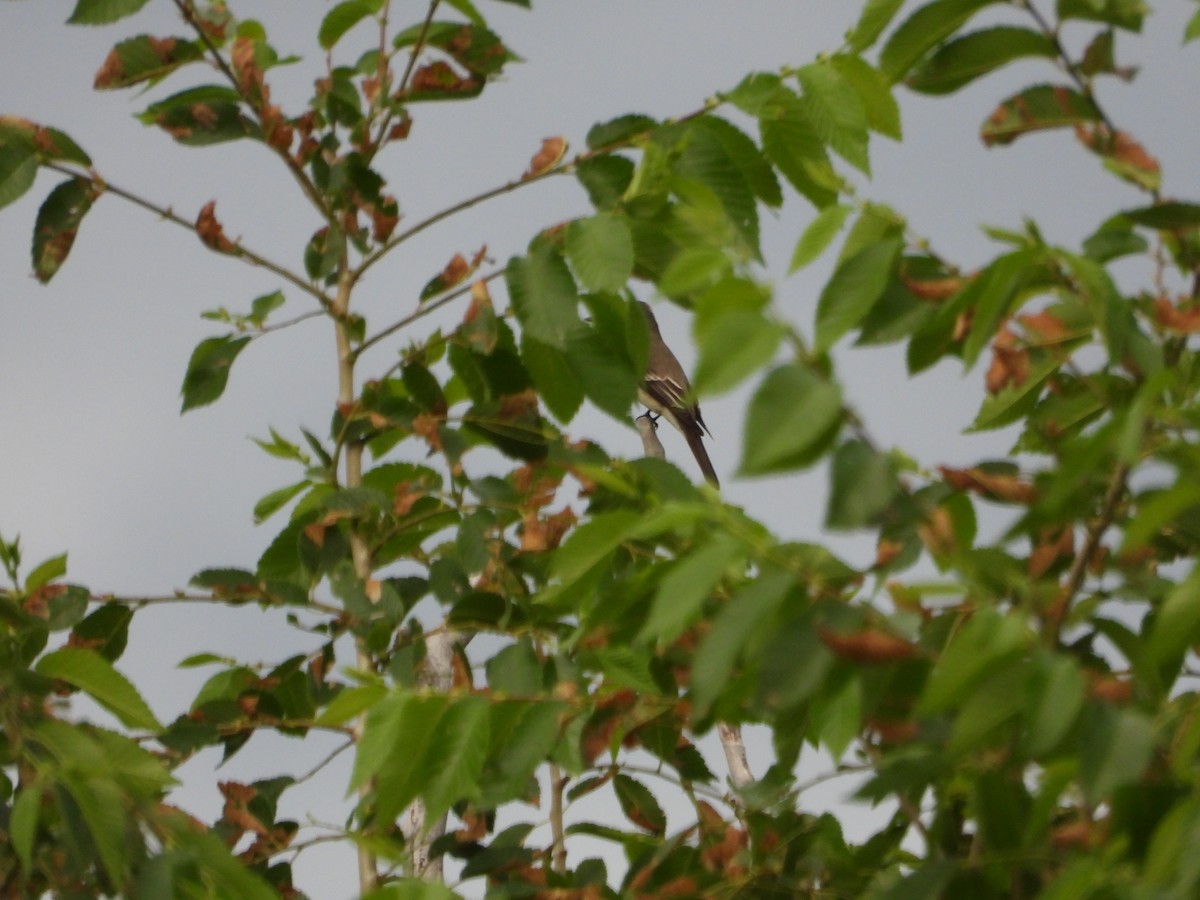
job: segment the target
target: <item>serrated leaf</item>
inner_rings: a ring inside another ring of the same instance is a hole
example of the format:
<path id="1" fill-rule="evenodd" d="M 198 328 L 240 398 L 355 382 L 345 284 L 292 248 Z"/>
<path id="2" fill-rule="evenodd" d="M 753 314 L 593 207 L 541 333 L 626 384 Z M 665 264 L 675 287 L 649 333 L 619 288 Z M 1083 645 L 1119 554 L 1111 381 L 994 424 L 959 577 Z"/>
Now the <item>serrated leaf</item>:
<path id="1" fill-rule="evenodd" d="M 65 681 L 84 691 L 129 727 L 140 728 L 156 732 L 162 730 L 162 726 L 132 683 L 114 668 L 109 661 L 93 650 L 80 647 L 67 647 L 41 657 L 34 667 L 41 675 Z"/>
<path id="2" fill-rule="evenodd" d="M 242 97 L 234 90 L 221 85 L 207 85 L 185 90 L 152 104 L 138 117 L 143 123 L 160 127 L 183 145 L 201 146 L 261 135 L 259 126 L 242 114 L 240 105 Z"/>
<path id="3" fill-rule="evenodd" d="M 791 364 L 778 367 L 768 374 L 753 396 L 747 415 L 740 472 L 745 475 L 759 475 L 801 468 L 813 463 L 836 433 L 843 418 L 841 387 L 819 377 L 806 367 Z"/>
<path id="4" fill-rule="evenodd" d="M 447 54 L 472 74 L 484 78 L 499 74 L 506 63 L 520 59 L 505 47 L 498 36 L 482 24 L 467 24 L 460 22 L 436 21 L 425 24 L 416 25 L 397 34 L 392 44 L 398 49 L 414 45 L 421 39 L 425 45 L 435 47 Z"/>
<path id="5" fill-rule="evenodd" d="M 232 365 L 237 356 L 250 341 L 250 337 L 226 335 L 207 339 L 198 344 L 191 357 L 181 390 L 183 401 L 181 412 L 209 404 L 217 400 L 224 392 Z"/>
<path id="6" fill-rule="evenodd" d="M 839 179 L 834 171 L 825 148 L 813 124 L 794 95 L 781 89 L 778 101 L 759 119 L 764 152 L 796 190 L 820 209 L 836 201 Z"/>
<path id="7" fill-rule="evenodd" d="M 40 208 L 35 222 L 32 249 L 32 261 L 35 275 L 40 282 L 47 283 L 57 272 L 68 256 L 83 218 L 90 209 L 96 195 L 90 183 L 79 177 L 62 183 L 52 190 Z"/>
<path id="8" fill-rule="evenodd" d="M 870 174 L 868 150 L 869 137 L 865 110 L 857 92 L 850 83 L 834 66 L 827 62 L 819 62 L 800 67 L 795 74 L 803 89 L 802 102 L 821 139 L 845 160 L 866 174 Z"/>
<path id="9" fill-rule="evenodd" d="M 646 786 L 627 775 L 618 774 L 612 779 L 617 798 L 623 812 L 629 820 L 639 827 L 657 836 L 664 835 L 666 827 L 666 817 L 660 805 Z"/>
<path id="10" fill-rule="evenodd" d="M 43 788 L 39 780 L 35 780 L 17 792 L 15 799 L 12 804 L 8 829 L 11 846 L 26 870 L 30 870 L 35 838 L 41 809 Z"/>
<path id="11" fill-rule="evenodd" d="M 916 92 L 937 95 L 952 93 L 976 79 L 1017 59 L 1030 57 L 1057 58 L 1057 51 L 1054 41 L 1039 32 L 1024 28 L 1009 26 L 998 26 L 968 34 L 948 42 L 939 48 L 907 77 L 906 84 Z"/>
<path id="12" fill-rule="evenodd" d="M 857 93 L 864 109 L 868 127 L 876 132 L 898 140 L 902 138 L 902 131 L 899 107 L 887 78 L 877 69 L 858 56 L 839 54 L 830 59 L 830 63 L 846 80 Z"/>
<path id="13" fill-rule="evenodd" d="M 825 352 L 845 334 L 859 325 L 882 294 L 887 285 L 903 243 L 897 239 L 888 239 L 867 246 L 839 265 L 823 290 L 817 306 L 815 330 L 815 350 Z"/>
<path id="14" fill-rule="evenodd" d="M 513 257 L 506 268 L 505 279 L 515 312 L 525 334 L 555 349 L 566 350 L 569 334 L 580 326 L 577 306 L 578 298 L 575 282 L 563 258 L 552 248 L 544 244 L 536 244 L 526 257 Z"/>
<path id="15" fill-rule="evenodd" d="M 602 212 L 588 218 L 575 220 L 568 226 L 566 234 L 566 250 L 567 258 L 583 286 L 590 290 L 615 292 L 624 288 L 632 273 L 634 260 L 634 248 L 631 232 L 623 216 Z"/>
<path id="16" fill-rule="evenodd" d="M 149 0 L 77 0 L 76 6 L 68 20 L 68 24 L 94 25 L 109 24 L 132 15 L 144 7 Z"/>

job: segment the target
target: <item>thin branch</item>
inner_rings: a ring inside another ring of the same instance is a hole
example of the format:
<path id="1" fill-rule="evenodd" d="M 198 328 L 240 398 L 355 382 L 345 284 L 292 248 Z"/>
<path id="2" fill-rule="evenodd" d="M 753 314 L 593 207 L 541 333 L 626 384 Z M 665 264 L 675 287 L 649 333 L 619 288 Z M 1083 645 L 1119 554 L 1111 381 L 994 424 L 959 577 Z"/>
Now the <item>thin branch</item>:
<path id="1" fill-rule="evenodd" d="M 196 17 L 189 0 L 173 0 L 184 20 L 195 32 L 206 48 L 213 63 L 257 115 L 257 107 L 232 68 Z M 286 149 L 275 146 L 268 141 L 264 141 L 267 147 L 281 159 L 306 197 L 328 224 L 334 224 L 334 215 L 313 183 L 304 172 L 301 166 Z"/>
<path id="2" fill-rule="evenodd" d="M 655 129 L 651 128 L 607 145 L 585 151 L 535 174 L 527 175 L 482 192 L 432 214 L 401 233 L 395 235 L 363 260 L 355 271 L 353 277 L 357 281 L 379 260 L 397 246 L 436 224 L 488 200 L 496 198 L 556 175 L 568 174 L 580 164 L 596 157 L 634 146 L 644 139 Z M 682 116 L 666 120 L 667 123 L 683 123 L 705 115 L 720 106 L 724 101 L 713 97 L 702 106 Z"/>
<path id="3" fill-rule="evenodd" d="M 730 771 L 730 779 L 735 788 L 740 788 L 746 786 L 754 780 L 748 761 L 744 744 L 739 726 L 718 722 L 717 729 Z"/>
<path id="4" fill-rule="evenodd" d="M 549 771 L 551 798 L 550 823 L 552 836 L 551 845 L 552 869 L 559 874 L 565 874 L 567 865 L 567 851 L 565 840 L 563 795 L 570 778 L 565 777 L 557 764 L 550 762 Z"/>
<path id="5" fill-rule="evenodd" d="M 65 175 L 86 180 L 95 188 L 103 192 L 110 193 L 163 219 L 179 226 L 195 234 L 195 219 L 190 221 L 176 213 L 171 207 L 163 207 L 110 182 L 95 172 L 82 172 L 60 163 L 48 162 L 43 164 L 43 168 L 57 171 Z M 332 302 L 320 289 L 296 275 L 285 267 L 248 248 L 239 240 L 232 251 L 225 253 L 215 251 L 218 255 L 234 257 L 271 272 L 316 299 L 328 310 Z"/>
<path id="6" fill-rule="evenodd" d="M 471 286 L 478 282 L 489 282 L 503 275 L 506 269 L 499 269 L 480 278 L 472 278 L 469 283 L 434 300 L 420 305 L 414 312 L 366 339 L 353 351 L 355 359 L 372 346 L 471 291 Z"/>
<path id="7" fill-rule="evenodd" d="M 1072 563 L 1065 585 L 1048 612 L 1047 617 L 1050 627 L 1050 634 L 1053 640 L 1057 641 L 1062 624 L 1076 595 L 1081 588 L 1087 573 L 1087 568 L 1098 548 L 1102 537 L 1114 520 L 1117 508 L 1126 489 L 1131 467 L 1127 462 L 1120 462 L 1112 472 L 1099 513 L 1087 528 L 1084 544 Z"/>
<path id="8" fill-rule="evenodd" d="M 440 0 L 431 0 L 425 17 L 422 23 L 420 31 L 410 53 L 408 62 L 397 86 L 397 93 L 403 92 L 407 87 L 410 78 L 415 67 L 416 60 L 419 54 L 423 50 L 428 32 Z"/>

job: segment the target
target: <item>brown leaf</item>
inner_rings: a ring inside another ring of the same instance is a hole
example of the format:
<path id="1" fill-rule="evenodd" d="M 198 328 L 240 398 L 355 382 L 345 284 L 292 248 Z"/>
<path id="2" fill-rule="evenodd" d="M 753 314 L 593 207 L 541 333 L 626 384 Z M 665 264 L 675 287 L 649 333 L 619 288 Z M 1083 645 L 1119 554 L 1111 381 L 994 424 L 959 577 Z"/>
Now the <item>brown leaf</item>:
<path id="1" fill-rule="evenodd" d="M 442 442 L 440 430 L 442 419 L 426 413 L 422 413 L 414 418 L 412 425 L 414 434 L 423 439 L 435 451 L 440 452 L 442 448 Z"/>
<path id="2" fill-rule="evenodd" d="M 919 299 L 934 302 L 938 302 L 946 300 L 960 292 L 968 281 L 960 276 L 955 276 L 931 279 L 916 279 L 909 276 L 902 270 L 899 278 L 907 290 Z"/>
<path id="3" fill-rule="evenodd" d="M 380 194 L 380 205 L 370 205 L 367 209 L 372 221 L 372 238 L 377 243 L 385 243 L 393 233 L 400 219 L 398 203 L 393 196 L 386 194 Z"/>
<path id="4" fill-rule="evenodd" d="M 993 359 L 985 378 L 985 387 L 989 393 L 994 394 L 1009 386 L 1021 386 L 1028 379 L 1030 370 L 1029 354 L 1027 349 L 1017 346 L 1017 336 L 1005 326 L 997 335 L 993 344 Z"/>
<path id="5" fill-rule="evenodd" d="M 1026 331 L 1029 339 L 1033 339 L 1040 345 L 1059 343 L 1075 335 L 1059 317 L 1048 310 L 1037 313 L 1018 315 L 1018 320 Z"/>
<path id="6" fill-rule="evenodd" d="M 1038 578 L 1045 574 L 1058 559 L 1074 555 L 1074 529 L 1068 526 L 1057 532 L 1050 530 L 1044 532 L 1031 551 L 1028 561 L 1028 573 L 1033 578 Z"/>
<path id="7" fill-rule="evenodd" d="M 882 568 L 886 566 L 896 558 L 903 548 L 903 544 L 881 537 L 877 544 L 877 553 L 874 568 Z"/>
<path id="8" fill-rule="evenodd" d="M 917 527 L 918 535 L 927 549 L 936 556 L 944 556 L 952 554 L 957 548 L 957 541 L 954 530 L 952 518 L 945 506 L 938 506 L 927 514 L 925 518 Z"/>
<path id="9" fill-rule="evenodd" d="M 235 73 L 238 77 L 240 90 L 248 97 L 266 99 L 266 90 L 263 71 L 258 67 L 256 59 L 256 45 L 254 39 L 247 37 L 237 37 L 232 44 L 231 59 Z"/>
<path id="10" fill-rule="evenodd" d="M 1032 503 L 1037 495 L 1033 486 L 1011 474 L 987 472 L 979 468 L 961 469 L 939 466 L 939 471 L 946 482 L 957 490 L 968 491 L 991 499 L 1022 504 Z"/>
<path id="11" fill-rule="evenodd" d="M 818 634 L 823 643 L 831 649 L 835 655 L 860 664 L 885 664 L 909 658 L 915 654 L 915 647 L 907 641 L 897 636 L 873 627 L 869 627 L 857 632 L 846 634 L 839 634 L 824 628 L 818 627 Z"/>
<path id="12" fill-rule="evenodd" d="M 1089 686 L 1089 694 L 1094 698 L 1113 705 L 1126 705 L 1133 697 L 1133 683 L 1129 680 L 1110 675 L 1098 675 L 1093 677 Z"/>
<path id="13" fill-rule="evenodd" d="M 532 157 L 529 167 L 521 178 L 525 180 L 543 175 L 557 164 L 564 156 L 568 147 L 567 141 L 561 135 L 544 139 L 538 152 Z"/>
<path id="14" fill-rule="evenodd" d="M 482 87 L 482 83 L 477 78 L 460 76 L 447 62 L 438 61 L 415 70 L 411 79 L 408 93 L 472 94 L 477 93 Z"/>
<path id="15" fill-rule="evenodd" d="M 278 105 L 268 105 L 261 111 L 260 120 L 264 137 L 269 145 L 283 153 L 289 153 L 295 134 L 294 129 L 287 123 Z"/>
<path id="16" fill-rule="evenodd" d="M 1200 307 L 1190 305 L 1186 308 L 1172 304 L 1168 298 L 1160 297 L 1155 300 L 1154 313 L 1154 320 L 1162 327 L 1169 330 L 1185 333 L 1193 333 L 1200 332 Z"/>
<path id="17" fill-rule="evenodd" d="M 215 201 L 210 201 L 201 210 L 196 220 L 195 229 L 202 242 L 209 248 L 221 253 L 233 253 L 237 247 L 225 236 L 222 226 L 216 218 L 215 213 Z"/>
<path id="18" fill-rule="evenodd" d="M 521 551 L 534 553 L 543 552 L 549 548 L 546 525 L 534 512 L 530 511 L 524 515 L 521 532 Z"/>

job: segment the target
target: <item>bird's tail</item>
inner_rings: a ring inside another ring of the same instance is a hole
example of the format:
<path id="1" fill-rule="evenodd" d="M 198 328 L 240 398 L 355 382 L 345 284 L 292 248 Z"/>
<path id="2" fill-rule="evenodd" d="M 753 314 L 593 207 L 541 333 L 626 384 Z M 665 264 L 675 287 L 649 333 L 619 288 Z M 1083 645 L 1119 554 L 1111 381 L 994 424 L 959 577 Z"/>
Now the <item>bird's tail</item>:
<path id="1" fill-rule="evenodd" d="M 690 448 L 706 480 L 715 488 L 720 489 L 719 480 L 703 443 L 702 432 L 698 425 L 690 428 L 684 429 L 686 438 Z"/>

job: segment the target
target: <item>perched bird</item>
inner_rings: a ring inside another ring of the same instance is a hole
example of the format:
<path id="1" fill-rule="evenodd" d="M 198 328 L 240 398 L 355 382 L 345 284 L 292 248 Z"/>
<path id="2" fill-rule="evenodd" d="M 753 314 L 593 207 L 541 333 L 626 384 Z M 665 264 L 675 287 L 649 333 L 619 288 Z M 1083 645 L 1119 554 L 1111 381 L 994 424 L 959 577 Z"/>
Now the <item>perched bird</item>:
<path id="1" fill-rule="evenodd" d="M 707 481 L 719 489 L 719 481 L 702 441 L 702 435 L 709 432 L 703 421 L 699 406 L 691 398 L 691 386 L 682 366 L 662 338 L 658 324 L 649 305 L 639 301 L 646 318 L 650 339 L 646 374 L 637 394 L 639 402 L 651 412 L 664 417 L 683 434 Z"/>

